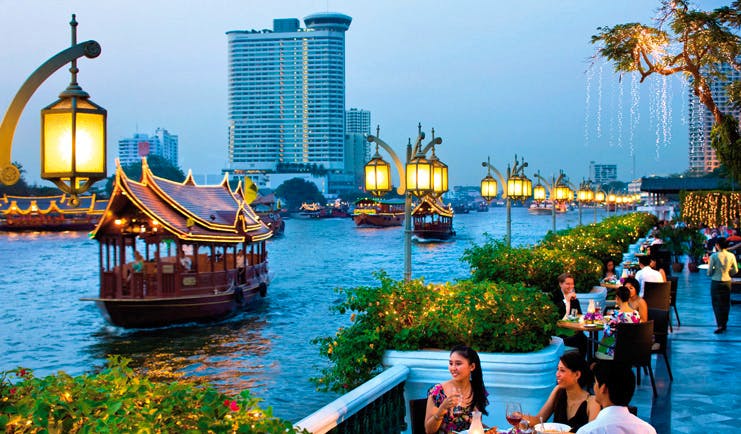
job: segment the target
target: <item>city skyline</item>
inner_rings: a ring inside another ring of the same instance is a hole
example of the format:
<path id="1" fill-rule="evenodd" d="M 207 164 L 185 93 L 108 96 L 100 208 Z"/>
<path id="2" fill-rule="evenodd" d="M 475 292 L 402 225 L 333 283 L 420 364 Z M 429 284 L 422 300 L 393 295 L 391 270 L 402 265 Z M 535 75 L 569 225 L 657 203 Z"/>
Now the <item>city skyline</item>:
<path id="1" fill-rule="evenodd" d="M 672 77 L 662 97 L 656 97 L 659 79 L 651 76 L 634 94 L 629 76 L 620 84 L 610 65 L 600 61 L 589 69 L 589 59 L 596 51 L 589 41 L 598 27 L 638 21 L 648 24 L 660 2 L 632 0 L 621 2 L 576 0 L 554 4 L 534 0 L 496 5 L 483 2 L 446 3 L 380 1 L 366 5 L 325 1 L 245 2 L 223 1 L 212 3 L 160 1 L 139 9 L 123 2 L 78 1 L 72 5 L 42 0 L 31 4 L 0 0 L 0 6 L 8 18 L 0 33 L 8 43 L 0 51 L 0 60 L 5 66 L 0 75 L 0 110 L 2 114 L 23 82 L 47 58 L 68 46 L 70 14 L 77 13 L 79 41 L 95 39 L 103 46 L 100 58 L 80 60 L 79 82 L 95 102 L 108 109 L 108 173 L 112 174 L 117 141 L 135 131 L 150 131 L 163 124 L 179 134 L 182 169 L 197 173 L 215 173 L 227 166 L 227 31 L 270 28 L 274 18 L 297 18 L 328 11 L 349 15 L 354 21 L 346 36 L 346 107 L 360 107 L 373 113 L 372 133 L 380 123 L 380 136 L 400 153 L 420 121 L 427 135 L 432 127 L 444 141 L 436 153 L 450 168 L 450 185 L 476 185 L 486 173 L 480 163 L 490 156 L 494 165 L 503 171 L 516 154 L 527 161 L 529 177 L 539 169 L 544 176 L 563 169 L 575 183 L 588 175 L 589 162 L 618 165 L 618 180 L 630 181 L 632 168 L 631 145 L 635 149 L 636 175 L 680 173 L 688 169 L 688 127 L 682 120 L 686 115 L 686 90 Z M 39 182 L 39 110 L 57 98 L 70 79 L 65 67 L 41 86 L 24 111 L 14 139 L 13 158 L 25 167 L 29 181 Z M 629 111 L 638 96 L 639 121 L 631 126 Z M 655 113 L 657 98 L 669 106 L 669 116 Z M 701 3 L 704 10 L 720 6 L 725 2 L 711 1 Z"/>

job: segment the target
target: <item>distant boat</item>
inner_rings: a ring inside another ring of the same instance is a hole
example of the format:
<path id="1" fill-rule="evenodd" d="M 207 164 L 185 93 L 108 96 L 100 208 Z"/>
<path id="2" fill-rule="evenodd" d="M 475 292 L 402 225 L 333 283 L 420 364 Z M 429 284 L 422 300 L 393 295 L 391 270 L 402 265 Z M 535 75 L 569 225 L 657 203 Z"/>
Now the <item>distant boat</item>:
<path id="1" fill-rule="evenodd" d="M 52 196 L 22 196 L 4 195 L 0 197 L 0 231 L 89 231 L 93 229 L 104 212 L 108 201 L 96 199 L 95 195 L 79 197 L 79 204 L 73 206 L 69 196 L 63 194 Z"/>
<path id="2" fill-rule="evenodd" d="M 321 212 L 323 207 L 319 203 L 313 202 L 315 203 L 307 203 L 303 202 L 299 209 L 298 216 L 300 218 L 319 218 Z"/>
<path id="3" fill-rule="evenodd" d="M 444 205 L 439 198 L 433 198 L 429 195 L 423 197 L 419 203 L 412 212 L 413 224 L 412 236 L 418 241 L 427 242 L 448 241 L 457 234 L 453 229 L 453 212 L 452 207 Z"/>
<path id="4" fill-rule="evenodd" d="M 380 227 L 401 226 L 404 220 L 404 201 L 392 200 L 381 200 L 373 198 L 364 198 L 356 201 L 353 215 L 353 219 L 357 227 Z"/>
<path id="5" fill-rule="evenodd" d="M 280 203 L 276 199 L 274 194 L 270 192 L 270 194 L 256 198 L 250 205 L 263 222 L 273 231 L 274 236 L 283 235 L 285 228 L 285 222 L 281 214 Z"/>
<path id="6" fill-rule="evenodd" d="M 489 210 L 489 206 L 487 202 L 483 201 L 484 202 L 478 202 L 477 205 L 477 209 L 476 207 L 477 212 L 488 212 Z"/>
<path id="7" fill-rule="evenodd" d="M 528 212 L 532 214 L 538 214 L 551 215 L 553 212 L 553 203 L 547 199 L 546 201 L 533 201 L 528 208 Z M 568 204 L 563 202 L 557 202 L 555 210 L 557 214 L 567 212 L 568 208 Z"/>
<path id="8" fill-rule="evenodd" d="M 466 214 L 470 212 L 470 208 L 468 204 L 465 202 L 461 201 L 457 201 L 453 203 L 453 212 L 456 214 Z"/>
<path id="9" fill-rule="evenodd" d="M 239 190 L 231 191 L 226 177 L 220 185 L 197 186 L 190 174 L 182 184 L 154 176 L 143 159 L 141 182 L 136 182 L 128 178 L 118 164 L 114 189 L 106 211 L 91 235 L 99 243 L 100 291 L 98 297 L 83 298 L 82 301 L 94 301 L 107 321 L 117 326 L 128 328 L 150 328 L 182 323 L 218 320 L 232 315 L 245 308 L 254 300 L 266 296 L 268 281 L 266 240 L 272 236 L 271 230 L 257 217 Z"/>
<path id="10" fill-rule="evenodd" d="M 318 219 L 331 218 L 348 218 L 352 216 L 349 211 L 349 205 L 338 200 L 332 204 L 327 206 L 323 206 L 318 203 L 302 203 L 298 214 L 299 218 L 314 218 Z"/>

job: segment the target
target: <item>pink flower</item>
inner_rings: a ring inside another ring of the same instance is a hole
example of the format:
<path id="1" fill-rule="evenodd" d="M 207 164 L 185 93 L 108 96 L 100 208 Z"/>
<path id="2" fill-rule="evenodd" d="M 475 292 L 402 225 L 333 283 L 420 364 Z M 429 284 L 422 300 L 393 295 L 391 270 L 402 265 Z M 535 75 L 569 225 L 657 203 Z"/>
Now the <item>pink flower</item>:
<path id="1" fill-rule="evenodd" d="M 16 388 L 11 388 L 9 392 L 11 394 L 9 395 L 14 395 L 16 392 Z"/>
<path id="2" fill-rule="evenodd" d="M 229 409 L 234 412 L 238 411 L 239 410 L 239 406 L 236 401 L 231 401 L 229 405 Z"/>

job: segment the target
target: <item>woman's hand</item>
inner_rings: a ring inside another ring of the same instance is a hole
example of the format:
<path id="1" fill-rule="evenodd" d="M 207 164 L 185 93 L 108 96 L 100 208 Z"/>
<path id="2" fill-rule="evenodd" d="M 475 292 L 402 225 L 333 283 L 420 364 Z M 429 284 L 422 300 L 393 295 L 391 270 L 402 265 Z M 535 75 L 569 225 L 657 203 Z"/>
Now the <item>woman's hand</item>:
<path id="1" fill-rule="evenodd" d="M 441 404 L 439 408 L 447 412 L 452 408 L 460 404 L 462 396 L 458 391 L 446 397 L 444 401 Z"/>

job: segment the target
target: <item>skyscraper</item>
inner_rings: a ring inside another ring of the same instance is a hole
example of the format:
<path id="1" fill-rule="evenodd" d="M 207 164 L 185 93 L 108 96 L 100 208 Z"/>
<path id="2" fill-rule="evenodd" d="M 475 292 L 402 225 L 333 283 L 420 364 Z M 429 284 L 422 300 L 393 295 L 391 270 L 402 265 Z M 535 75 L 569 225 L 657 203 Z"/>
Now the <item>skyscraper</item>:
<path id="1" fill-rule="evenodd" d="M 603 184 L 618 180 L 617 179 L 617 165 L 613 164 L 600 164 L 590 160 L 590 166 L 589 175 L 590 179 L 599 184 Z"/>
<path id="2" fill-rule="evenodd" d="M 347 186 L 347 189 L 352 189 L 363 185 L 364 181 L 364 166 L 370 159 L 370 144 L 367 140 L 367 137 L 370 133 L 370 128 L 371 116 L 370 111 L 352 108 L 346 112 L 345 153 L 345 174 L 352 174 L 352 179 L 351 184 Z"/>
<path id="3" fill-rule="evenodd" d="M 712 149 L 710 142 L 710 134 L 714 121 L 713 115 L 699 100 L 690 86 L 688 110 L 689 120 L 688 124 L 689 130 L 689 171 L 696 174 L 702 174 L 711 172 L 720 165 L 714 149 Z M 737 71 L 725 62 L 719 67 L 725 78 L 714 78 L 710 83 L 711 92 L 713 99 L 723 113 L 733 115 L 738 121 L 741 114 L 741 110 L 733 107 L 726 92 L 726 88 L 730 83 L 741 80 L 741 72 Z"/>
<path id="4" fill-rule="evenodd" d="M 228 97 L 228 169 L 249 173 L 275 172 L 280 164 L 294 165 L 299 164 L 321 166 L 330 171 L 344 171 L 345 121 L 345 34 L 351 22 L 351 17 L 337 13 L 317 13 L 304 18 L 305 28 L 300 28 L 299 19 L 274 19 L 273 30 L 227 31 L 229 64 Z"/>
<path id="5" fill-rule="evenodd" d="M 153 155 L 157 155 L 166 159 L 174 166 L 179 167 L 178 158 L 178 136 L 170 134 L 165 128 L 157 128 L 154 134 L 150 135 L 142 133 L 136 133 L 132 137 L 120 139 L 118 143 L 119 151 L 119 158 L 121 165 L 128 165 L 140 162 L 142 157 Z"/>

